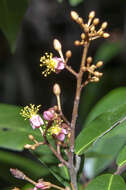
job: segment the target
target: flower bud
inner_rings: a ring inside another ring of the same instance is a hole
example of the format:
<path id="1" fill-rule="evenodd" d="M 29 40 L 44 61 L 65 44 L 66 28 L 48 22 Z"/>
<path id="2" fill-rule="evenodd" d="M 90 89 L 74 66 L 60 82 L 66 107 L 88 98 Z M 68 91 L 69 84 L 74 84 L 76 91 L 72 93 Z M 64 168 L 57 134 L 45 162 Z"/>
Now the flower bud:
<path id="1" fill-rule="evenodd" d="M 89 14 L 89 18 L 92 19 L 95 17 L 95 11 L 91 11 Z"/>
<path id="2" fill-rule="evenodd" d="M 96 65 L 97 68 L 98 66 L 98 68 L 102 66 L 103 64 L 103 62 L 102 61 L 98 61 Z"/>
<path id="3" fill-rule="evenodd" d="M 101 31 L 97 33 L 101 36 L 103 36 L 103 33 L 105 32 Z"/>
<path id="4" fill-rule="evenodd" d="M 60 52 L 62 47 L 60 42 L 58 41 L 60 40 L 54 39 L 53 42 L 54 49 L 59 52 L 59 50 Z"/>
<path id="5" fill-rule="evenodd" d="M 85 34 L 83 33 L 81 33 L 81 39 L 84 40 L 85 38 Z"/>
<path id="6" fill-rule="evenodd" d="M 48 110 L 43 112 L 43 118 L 48 121 L 49 121 L 53 119 L 55 115 L 54 109 L 50 109 Z"/>
<path id="7" fill-rule="evenodd" d="M 28 137 L 30 140 L 34 140 L 34 136 L 30 134 Z"/>
<path id="8" fill-rule="evenodd" d="M 10 171 L 12 175 L 16 178 L 20 179 L 24 179 L 25 178 L 25 174 L 19 170 L 17 169 L 10 168 Z"/>
<path id="9" fill-rule="evenodd" d="M 109 24 L 107 22 L 103 22 L 105 23 L 102 23 L 101 27 L 103 31 L 107 26 Z"/>
<path id="10" fill-rule="evenodd" d="M 25 147 L 23 148 L 30 149 L 32 145 L 28 144 L 27 144 L 23 146 Z"/>
<path id="11" fill-rule="evenodd" d="M 94 26 L 95 25 L 98 25 L 99 23 L 99 18 L 95 18 L 93 21 Z"/>
<path id="12" fill-rule="evenodd" d="M 79 16 L 77 12 L 73 11 L 71 11 L 71 15 L 72 19 L 76 21 L 77 20 Z"/>
<path id="13" fill-rule="evenodd" d="M 79 46 L 80 45 L 80 41 L 76 40 L 77 41 L 74 41 L 75 46 Z"/>
<path id="14" fill-rule="evenodd" d="M 96 77 L 100 77 L 101 75 L 101 73 L 97 71 L 95 71 L 94 74 Z"/>
<path id="15" fill-rule="evenodd" d="M 87 63 L 90 64 L 92 61 L 92 57 L 88 57 L 87 59 Z"/>
<path id="16" fill-rule="evenodd" d="M 97 77 L 92 77 L 92 82 L 99 82 L 99 78 Z"/>
<path id="17" fill-rule="evenodd" d="M 61 92 L 61 90 L 59 84 L 55 83 L 57 84 L 54 84 L 53 89 L 53 93 L 57 96 L 59 96 Z"/>
<path id="18" fill-rule="evenodd" d="M 92 26 L 90 30 L 93 32 L 94 30 L 95 32 L 95 26 Z"/>
<path id="19" fill-rule="evenodd" d="M 108 38 L 110 35 L 107 33 L 103 33 L 103 37 L 106 38 Z"/>
<path id="20" fill-rule="evenodd" d="M 72 56 L 72 53 L 69 49 L 66 53 L 66 57 L 69 58 Z"/>

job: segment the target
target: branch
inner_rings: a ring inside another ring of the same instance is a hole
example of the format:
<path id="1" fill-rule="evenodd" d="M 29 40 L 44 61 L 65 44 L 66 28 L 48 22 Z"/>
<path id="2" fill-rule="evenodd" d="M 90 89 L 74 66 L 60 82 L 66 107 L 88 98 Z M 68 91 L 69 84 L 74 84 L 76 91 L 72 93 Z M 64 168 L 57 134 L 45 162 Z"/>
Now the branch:
<path id="1" fill-rule="evenodd" d="M 126 162 L 125 164 L 117 168 L 117 169 L 114 173 L 114 175 L 119 175 L 123 173 L 126 169 Z"/>

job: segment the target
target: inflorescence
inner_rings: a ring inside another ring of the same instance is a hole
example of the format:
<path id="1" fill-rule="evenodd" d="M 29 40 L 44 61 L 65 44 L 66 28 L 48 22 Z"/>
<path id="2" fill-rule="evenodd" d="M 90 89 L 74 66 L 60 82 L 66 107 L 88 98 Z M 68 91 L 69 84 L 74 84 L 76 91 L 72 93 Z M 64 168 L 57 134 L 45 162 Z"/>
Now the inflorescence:
<path id="1" fill-rule="evenodd" d="M 80 83 L 78 89 L 77 87 L 77 92 L 80 92 L 82 88 L 86 86 L 90 82 L 98 82 L 101 77 L 103 73 L 97 70 L 103 65 L 103 61 L 99 61 L 95 64 L 92 64 L 92 57 L 86 57 L 89 44 L 91 43 L 91 41 L 101 37 L 108 38 L 109 34 L 103 31 L 107 28 L 107 22 L 103 22 L 98 30 L 96 29 L 99 22 L 99 18 L 95 18 L 95 12 L 91 11 L 89 14 L 87 24 L 75 11 L 71 11 L 71 18 L 78 24 L 79 24 L 83 31 L 80 36 L 81 40 L 75 40 L 74 45 L 77 46 L 82 46 L 87 50 L 83 52 L 81 64 L 79 72 L 76 72 L 72 67 L 67 64 L 73 53 L 69 50 L 65 52 L 65 59 L 62 51 L 62 46 L 60 42 L 55 38 L 53 42 L 54 49 L 58 52 L 59 56 L 58 58 L 51 53 L 45 53 L 45 55 L 40 58 L 40 62 L 41 62 L 40 66 L 43 69 L 42 74 L 46 77 L 53 72 L 57 74 L 61 72 L 63 69 L 67 69 L 71 74 L 73 74 Z M 39 146 L 42 145 L 47 145 L 52 151 L 62 164 L 60 165 L 65 165 L 70 168 L 69 162 L 65 160 L 62 156 L 60 149 L 63 147 L 69 161 L 68 149 L 70 153 L 69 144 L 70 148 L 75 145 L 70 146 L 70 139 L 72 135 L 72 121 L 71 123 L 67 120 L 62 111 L 60 98 L 61 90 L 59 85 L 55 84 L 53 87 L 53 93 L 55 94 L 57 101 L 57 105 L 54 106 L 43 112 L 42 116 L 38 114 L 41 105 L 36 106 L 33 104 L 26 106 L 22 109 L 20 114 L 26 119 L 28 119 L 33 129 L 39 128 L 42 138 L 42 142 L 38 142 L 33 135 L 29 134 L 29 139 L 35 144 L 27 144 L 23 147 L 34 150 Z M 16 169 L 10 169 L 11 173 L 17 178 L 26 180 L 33 183 L 34 187 L 33 190 L 44 189 L 48 189 L 52 187 L 62 190 L 66 190 L 65 189 L 52 184 L 50 182 L 46 182 L 41 179 L 37 182 L 35 182 L 29 178 L 22 172 Z M 48 140 L 47 136 L 51 136 L 55 142 L 56 149 L 52 146 Z M 84 72 L 88 73 L 86 81 L 82 81 Z M 75 118 L 75 124 L 76 120 L 73 113 L 73 122 Z M 18 189 L 17 187 L 13 189 Z M 76 108 L 77 109 L 76 103 Z"/>

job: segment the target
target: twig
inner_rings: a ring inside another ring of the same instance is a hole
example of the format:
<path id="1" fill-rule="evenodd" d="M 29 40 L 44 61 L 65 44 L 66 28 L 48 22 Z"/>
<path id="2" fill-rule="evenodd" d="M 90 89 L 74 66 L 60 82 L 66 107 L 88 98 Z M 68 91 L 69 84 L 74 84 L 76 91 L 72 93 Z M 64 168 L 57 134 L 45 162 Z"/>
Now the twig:
<path id="1" fill-rule="evenodd" d="M 70 72 L 77 78 L 78 77 L 78 73 L 75 72 L 70 66 L 66 65 L 65 64 L 65 68 Z"/>
<path id="2" fill-rule="evenodd" d="M 65 189 L 56 185 L 52 184 L 51 183 L 51 187 L 53 187 L 60 190 L 65 190 Z"/>
<path id="3" fill-rule="evenodd" d="M 71 183 L 75 190 L 77 190 L 77 180 L 76 171 L 74 167 L 74 149 L 75 133 L 75 127 L 77 119 L 78 114 L 79 100 L 80 102 L 81 88 L 82 90 L 81 86 L 83 74 L 83 70 L 82 69 L 85 64 L 86 60 L 87 53 L 89 45 L 89 43 L 87 43 L 84 48 L 82 56 L 81 64 L 80 69 L 77 80 L 77 84 L 76 93 L 74 101 L 74 105 L 73 109 L 71 125 L 71 134 L 70 141 L 69 158 L 69 165 L 71 166 L 69 170 L 70 172 L 71 179 Z"/>
<path id="4" fill-rule="evenodd" d="M 117 169 L 114 173 L 114 175 L 119 175 L 123 173 L 126 169 L 126 162 L 125 164 L 117 168 Z"/>
<path id="5" fill-rule="evenodd" d="M 59 160 L 61 163 L 65 165 L 69 168 L 69 163 L 65 160 L 62 158 L 61 154 L 58 154 L 58 153 L 48 141 L 46 137 L 46 136 L 45 132 L 43 136 L 44 138 L 44 144 L 45 142 L 46 146 L 47 144 L 50 149 Z"/>
<path id="6" fill-rule="evenodd" d="M 76 155 L 75 159 L 76 157 L 76 163 L 75 167 L 76 173 L 78 172 L 80 167 L 81 161 L 81 157 L 77 155 Z"/>

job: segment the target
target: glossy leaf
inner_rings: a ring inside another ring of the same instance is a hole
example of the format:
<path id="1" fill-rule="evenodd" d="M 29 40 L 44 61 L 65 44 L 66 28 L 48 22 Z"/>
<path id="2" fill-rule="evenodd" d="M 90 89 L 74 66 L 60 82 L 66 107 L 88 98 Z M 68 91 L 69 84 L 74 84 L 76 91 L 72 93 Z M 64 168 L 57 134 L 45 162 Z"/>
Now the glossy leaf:
<path id="1" fill-rule="evenodd" d="M 120 152 L 117 158 L 116 162 L 118 166 L 119 167 L 120 167 L 125 164 L 126 164 L 126 145 Z"/>
<path id="2" fill-rule="evenodd" d="M 97 177 L 91 181 L 91 184 L 90 182 L 85 190 L 117 190 L 121 189 L 119 190 L 124 190 L 126 189 L 126 185 L 122 177 L 120 176 L 109 174 L 104 174 L 106 175 L 102 175 Z"/>
<path id="3" fill-rule="evenodd" d="M 0 171 L 3 171 L 1 172 L 0 173 L 0 177 L 1 177 L 7 181 L 8 179 L 12 180 L 9 178 L 13 176 L 11 176 L 9 171 L 10 167 L 19 168 L 25 173 L 25 172 L 30 173 L 31 176 L 37 178 L 44 176 L 46 176 L 50 173 L 49 172 L 46 168 L 42 167 L 41 167 L 40 163 L 37 162 L 27 157 L 25 157 L 18 153 L 6 151 L 7 150 L 0 150 Z"/>
<path id="4" fill-rule="evenodd" d="M 86 120 L 85 125 L 86 126 L 87 126 L 89 122 L 95 119 L 96 117 L 105 112 L 112 111 L 113 111 L 122 104 L 126 102 L 126 88 L 124 87 L 120 87 L 122 88 L 118 88 L 111 91 L 100 100 L 94 107 L 89 114 Z"/>
<path id="5" fill-rule="evenodd" d="M 85 167 L 85 172 L 89 178 L 91 178 L 97 175 L 109 166 L 115 159 L 122 148 L 126 143 L 126 122 L 123 123 L 104 136 L 95 143 L 85 152 L 86 159 L 84 169 Z M 90 157 L 86 157 L 90 154 L 90 156 L 93 152 L 95 155 L 95 157 L 93 156 L 89 158 Z"/>
<path id="6" fill-rule="evenodd" d="M 27 0 L 15 1 L 17 0 L 0 0 L 0 28 L 3 32 L 5 35 L 10 45 L 12 52 L 14 52 L 15 48 L 16 44 L 15 46 L 17 35 L 20 29 L 23 17 L 28 5 L 28 4 Z"/>
<path id="7" fill-rule="evenodd" d="M 43 165 L 47 168 L 50 173 L 62 184 L 65 186 L 69 186 L 69 184 L 62 176 L 61 174 L 60 176 L 60 169 L 59 171 L 57 167 L 57 170 L 56 167 L 49 167 L 43 162 L 42 158 L 39 158 L 39 160 L 42 164 Z M 58 164 L 57 163 L 57 165 L 58 165 Z"/>
<path id="8" fill-rule="evenodd" d="M 75 150 L 76 154 L 80 155 L 84 153 L 87 149 L 90 146 L 99 138 L 109 129 L 117 122 L 126 116 L 126 103 L 123 103 L 123 104 L 118 107 L 118 106 L 110 112 L 103 113 L 97 117 L 92 121 L 89 123 L 87 127 L 83 129 L 77 137 L 75 143 Z M 118 128 L 122 125 L 120 124 L 119 123 Z"/>
<path id="9" fill-rule="evenodd" d="M 104 42 L 98 49 L 95 56 L 94 61 L 96 62 L 100 60 L 101 60 L 105 63 L 109 61 L 116 56 L 120 54 L 124 47 L 123 48 L 123 44 L 122 41 L 111 42 L 107 41 L 108 42 Z"/>

